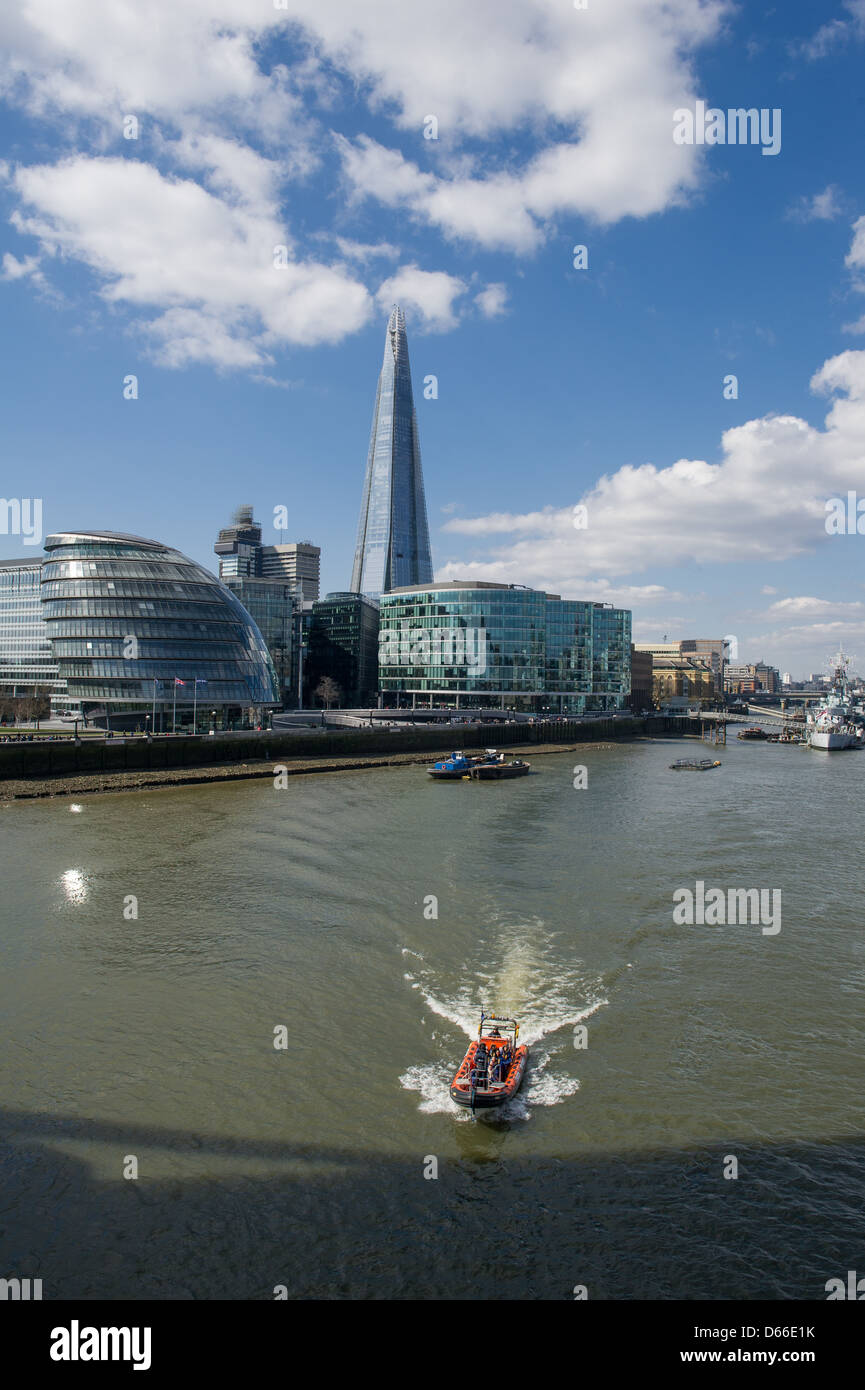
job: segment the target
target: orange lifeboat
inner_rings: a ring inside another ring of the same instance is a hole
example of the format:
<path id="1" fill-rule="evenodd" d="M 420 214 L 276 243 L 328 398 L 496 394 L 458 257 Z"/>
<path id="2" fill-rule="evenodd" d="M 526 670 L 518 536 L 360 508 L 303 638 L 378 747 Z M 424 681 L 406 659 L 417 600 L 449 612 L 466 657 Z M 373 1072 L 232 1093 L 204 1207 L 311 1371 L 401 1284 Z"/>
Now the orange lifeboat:
<path id="1" fill-rule="evenodd" d="M 450 1096 L 455 1103 L 472 1109 L 493 1108 L 503 1104 L 517 1093 L 523 1081 L 528 1061 L 528 1048 L 518 1043 L 519 1025 L 516 1021 L 493 1014 L 487 1015 L 482 1010 L 477 1039 L 471 1043 L 450 1085 Z"/>

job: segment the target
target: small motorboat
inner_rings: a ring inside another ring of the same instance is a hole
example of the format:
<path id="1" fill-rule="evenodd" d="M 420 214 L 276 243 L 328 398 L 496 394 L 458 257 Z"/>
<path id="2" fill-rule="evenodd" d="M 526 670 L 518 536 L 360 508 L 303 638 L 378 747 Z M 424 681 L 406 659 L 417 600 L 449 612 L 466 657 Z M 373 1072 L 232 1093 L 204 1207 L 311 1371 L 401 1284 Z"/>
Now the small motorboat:
<path id="1" fill-rule="evenodd" d="M 508 761 L 503 753 L 499 753 L 494 749 L 487 749 L 487 758 L 479 762 L 470 770 L 469 775 L 473 780 L 497 780 L 505 778 L 512 778 L 527 775 L 531 770 L 530 764 L 520 759 L 512 759 Z"/>
<path id="2" fill-rule="evenodd" d="M 720 760 L 702 759 L 680 759 L 670 765 L 670 770 L 685 770 L 706 771 L 721 766 Z"/>
<path id="3" fill-rule="evenodd" d="M 450 1085 L 450 1096 L 455 1103 L 472 1109 L 500 1107 L 515 1095 L 522 1084 L 528 1061 L 528 1048 L 524 1045 L 518 1045 L 519 1025 L 516 1020 L 482 1012 L 477 1039 L 471 1043 L 459 1068 Z"/>

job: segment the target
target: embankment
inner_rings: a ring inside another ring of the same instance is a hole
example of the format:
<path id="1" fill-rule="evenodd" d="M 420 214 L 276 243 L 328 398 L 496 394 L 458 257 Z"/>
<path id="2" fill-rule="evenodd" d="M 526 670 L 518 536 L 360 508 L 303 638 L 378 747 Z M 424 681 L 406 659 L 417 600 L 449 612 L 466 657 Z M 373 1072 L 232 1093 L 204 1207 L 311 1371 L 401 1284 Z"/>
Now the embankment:
<path id="1" fill-rule="evenodd" d="M 523 755 L 565 751 L 583 745 L 681 731 L 680 720 L 621 718 L 470 728 L 337 731 L 313 735 L 283 733 L 147 740 L 140 739 L 0 745 L 0 801 L 38 797 L 269 776 L 278 763 L 290 774 L 351 770 L 423 762 L 457 748 L 469 750 L 493 745 Z"/>

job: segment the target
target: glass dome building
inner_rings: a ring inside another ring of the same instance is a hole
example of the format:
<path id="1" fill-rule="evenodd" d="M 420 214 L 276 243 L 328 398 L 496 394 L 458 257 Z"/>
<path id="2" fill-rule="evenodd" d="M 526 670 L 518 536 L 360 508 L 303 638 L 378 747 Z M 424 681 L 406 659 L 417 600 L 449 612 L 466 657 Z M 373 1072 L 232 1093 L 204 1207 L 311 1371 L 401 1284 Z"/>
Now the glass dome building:
<path id="1" fill-rule="evenodd" d="M 256 624 L 233 593 L 211 573 L 179 552 L 157 542 L 117 532 L 61 532 L 46 537 L 41 584 L 42 609 L 53 654 L 68 693 L 54 703 L 119 727 L 190 727 L 196 710 L 199 724 L 214 713 L 219 726 L 237 726 L 251 706 L 278 706 L 280 702 L 275 671 L 264 640 Z"/>

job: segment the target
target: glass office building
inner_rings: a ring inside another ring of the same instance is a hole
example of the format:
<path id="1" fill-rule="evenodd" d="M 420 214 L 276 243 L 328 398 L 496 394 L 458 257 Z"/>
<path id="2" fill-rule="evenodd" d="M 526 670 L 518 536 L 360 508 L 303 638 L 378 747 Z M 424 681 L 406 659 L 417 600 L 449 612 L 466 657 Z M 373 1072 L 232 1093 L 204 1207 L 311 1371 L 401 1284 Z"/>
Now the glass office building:
<path id="1" fill-rule="evenodd" d="M 340 704 L 349 707 L 371 706 L 378 702 L 379 605 L 364 595 L 348 592 L 337 592 L 313 603 L 309 628 L 306 676 L 307 703 L 311 704 L 320 680 L 328 676 L 336 682 L 341 692 Z"/>
<path id="2" fill-rule="evenodd" d="M 55 698 L 65 686 L 59 677 L 57 663 L 53 656 L 41 603 L 41 579 L 42 558 L 30 560 L 0 560 L 0 697 L 18 699 L 45 694 Z"/>
<path id="3" fill-rule="evenodd" d="M 297 703 L 296 674 L 297 617 L 302 605 L 301 595 L 293 583 L 257 578 L 228 576 L 223 579 L 224 584 L 234 593 L 253 620 L 265 641 L 275 669 L 281 702 L 290 708 Z"/>
<path id="4" fill-rule="evenodd" d="M 610 606 L 561 598 L 521 586 L 458 580 L 437 585 L 405 587 L 381 597 L 379 679 L 385 705 L 448 705 L 458 708 L 498 707 L 533 713 L 571 714 L 626 708 L 630 685 L 631 613 Z"/>
<path id="5" fill-rule="evenodd" d="M 398 586 L 432 582 L 432 566 L 416 413 L 414 408 L 404 313 L 397 305 L 392 312 L 387 330 L 383 362 L 378 383 L 350 591 L 374 598 Z"/>
<path id="6" fill-rule="evenodd" d="M 157 728 L 190 726 L 195 707 L 201 721 L 212 719 L 219 727 L 242 725 L 250 710 L 280 704 L 276 674 L 262 634 L 237 597 L 208 571 L 179 552 L 152 540 L 116 533 L 92 531 L 54 534 L 46 538 L 41 589 L 43 612 L 59 677 L 67 682 L 66 705 L 117 727 L 149 727 L 154 715 Z"/>

